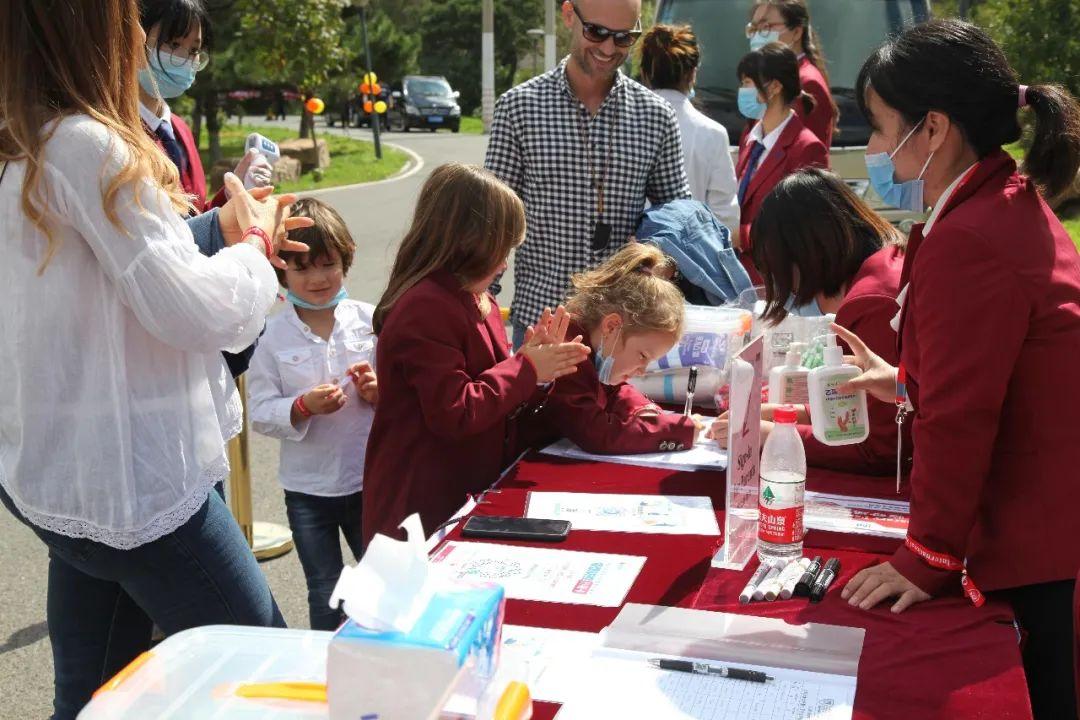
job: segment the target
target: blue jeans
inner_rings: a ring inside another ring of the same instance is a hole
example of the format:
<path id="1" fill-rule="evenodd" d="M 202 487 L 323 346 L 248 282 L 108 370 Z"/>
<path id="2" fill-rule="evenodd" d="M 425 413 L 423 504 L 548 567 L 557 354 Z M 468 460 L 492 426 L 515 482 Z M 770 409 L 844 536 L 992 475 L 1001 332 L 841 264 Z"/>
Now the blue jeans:
<path id="1" fill-rule="evenodd" d="M 343 533 L 355 560 L 359 560 L 364 550 L 361 531 L 362 493 L 358 492 L 346 496 L 332 497 L 318 496 L 286 490 L 284 494 L 287 514 L 295 545 L 304 573 L 308 590 L 310 626 L 314 630 L 336 630 L 345 620 L 342 610 L 329 607 L 329 599 L 343 569 L 339 532 Z"/>
<path id="2" fill-rule="evenodd" d="M 512 325 L 512 342 L 513 348 L 516 352 L 525 343 L 525 335 L 528 325 L 515 320 Z"/>
<path id="3" fill-rule="evenodd" d="M 31 528 L 49 549 L 47 620 L 54 662 L 54 720 L 73 720 L 97 688 L 150 646 L 152 625 L 156 624 L 167 635 L 200 626 L 216 624 L 286 627 L 264 576 L 236 523 L 218 494 L 211 491 L 206 502 L 186 524 L 162 538 L 130 550 L 120 550 L 86 539 L 69 538 L 34 526 L 20 515 L 8 495 L 0 488 L 0 500 L 15 517 Z"/>

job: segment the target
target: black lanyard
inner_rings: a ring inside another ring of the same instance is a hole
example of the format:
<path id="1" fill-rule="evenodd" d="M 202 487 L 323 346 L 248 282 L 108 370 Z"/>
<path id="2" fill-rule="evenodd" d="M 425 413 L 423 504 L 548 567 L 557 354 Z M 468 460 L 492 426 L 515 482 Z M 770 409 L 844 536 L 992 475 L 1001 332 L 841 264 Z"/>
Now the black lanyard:
<path id="1" fill-rule="evenodd" d="M 614 104 L 617 99 L 612 99 L 613 104 L 604 164 L 602 174 L 598 177 L 593 160 L 592 148 L 589 142 L 589 136 L 580 108 L 576 109 L 578 124 L 583 150 L 585 154 L 596 195 L 597 220 L 591 242 L 592 249 L 597 251 L 607 248 L 611 239 L 611 225 L 603 221 L 604 211 L 604 191 L 610 171 L 613 153 L 614 135 L 618 109 Z M 600 110 L 594 118 L 600 119 Z"/>

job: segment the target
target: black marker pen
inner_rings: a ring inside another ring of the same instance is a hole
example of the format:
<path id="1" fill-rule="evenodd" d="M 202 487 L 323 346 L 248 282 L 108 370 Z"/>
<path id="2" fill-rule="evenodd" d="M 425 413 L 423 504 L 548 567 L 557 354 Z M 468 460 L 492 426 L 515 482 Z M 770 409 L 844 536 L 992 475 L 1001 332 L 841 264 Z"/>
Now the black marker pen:
<path id="1" fill-rule="evenodd" d="M 838 575 L 840 567 L 840 563 L 838 558 L 832 558 L 826 564 L 824 569 L 815 581 L 810 593 L 810 602 L 816 603 L 821 601 L 831 585 L 835 580 Z"/>
<path id="2" fill-rule="evenodd" d="M 822 567 L 822 556 L 815 556 L 811 563 L 795 586 L 794 595 L 800 597 L 805 597 L 809 596 L 813 585 Z"/>

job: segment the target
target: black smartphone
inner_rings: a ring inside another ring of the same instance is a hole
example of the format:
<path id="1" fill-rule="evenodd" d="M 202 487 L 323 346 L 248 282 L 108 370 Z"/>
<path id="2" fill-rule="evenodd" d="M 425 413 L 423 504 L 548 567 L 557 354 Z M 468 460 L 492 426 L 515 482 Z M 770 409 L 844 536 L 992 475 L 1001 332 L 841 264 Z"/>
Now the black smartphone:
<path id="1" fill-rule="evenodd" d="M 570 531 L 570 521 L 502 516 L 473 516 L 468 518 L 462 529 L 462 536 L 466 538 L 486 538 L 557 542 L 565 539 Z"/>

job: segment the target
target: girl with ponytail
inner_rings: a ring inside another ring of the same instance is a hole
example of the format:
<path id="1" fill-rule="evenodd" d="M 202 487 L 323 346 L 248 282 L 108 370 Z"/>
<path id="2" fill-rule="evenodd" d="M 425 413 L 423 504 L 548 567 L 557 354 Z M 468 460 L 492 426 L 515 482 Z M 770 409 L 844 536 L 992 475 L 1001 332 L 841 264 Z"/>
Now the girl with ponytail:
<path id="1" fill-rule="evenodd" d="M 575 275 L 566 307 L 571 319 L 568 334 L 581 336 L 592 351 L 591 362 L 583 363 L 575 374 L 556 380 L 543 408 L 537 415 L 545 441 L 556 435 L 569 438 L 586 451 L 595 453 L 624 454 L 690 449 L 701 427 L 695 418 L 665 413 L 626 381 L 643 374 L 649 364 L 666 354 L 681 336 L 684 317 L 684 298 L 670 279 L 675 270 L 674 262 L 653 245 L 631 242 L 597 269 Z"/>
<path id="2" fill-rule="evenodd" d="M 1075 531 L 1076 512 L 1061 503 L 1076 494 L 1076 469 L 1080 463 L 1080 416 L 1070 410 L 1080 404 L 1080 385 L 1073 378 L 1080 349 L 1080 255 L 1046 202 L 1071 184 L 1080 166 L 1080 105 L 1061 86 L 1023 84 L 1001 50 L 981 28 L 958 20 L 938 20 L 912 27 L 876 51 L 864 64 L 857 82 L 858 100 L 873 129 L 866 155 L 871 181 L 886 200 L 913 209 L 933 208 L 927 223 L 912 230 L 902 272 L 898 329 L 901 367 L 913 413 L 914 462 L 911 477 L 911 516 L 907 539 L 889 562 L 861 571 L 843 590 L 844 597 L 865 610 L 892 596 L 894 613 L 932 596 L 965 594 L 978 605 L 984 594 L 1009 602 L 1028 637 L 1023 653 L 1035 718 L 1074 718 L 1072 599 L 1080 553 Z M 895 401 L 898 371 L 872 353 L 854 335 L 844 334 L 866 372 L 852 384 Z M 1002 147 L 1021 138 L 1020 117 L 1033 114 L 1034 136 L 1021 170 Z"/>
<path id="3" fill-rule="evenodd" d="M 801 89 L 796 54 L 782 43 L 774 42 L 749 53 L 740 60 L 736 71 L 742 85 L 738 92 L 738 104 L 741 113 L 755 123 L 741 144 L 736 169 L 740 210 L 740 230 L 737 241 L 743 263 L 753 281 L 758 285 L 762 280 L 752 259 L 753 240 L 750 230 L 764 200 L 784 177 L 806 167 L 828 167 L 828 148 L 805 125 L 794 108 L 801 106 L 806 111 L 812 110 L 816 100 Z"/>

